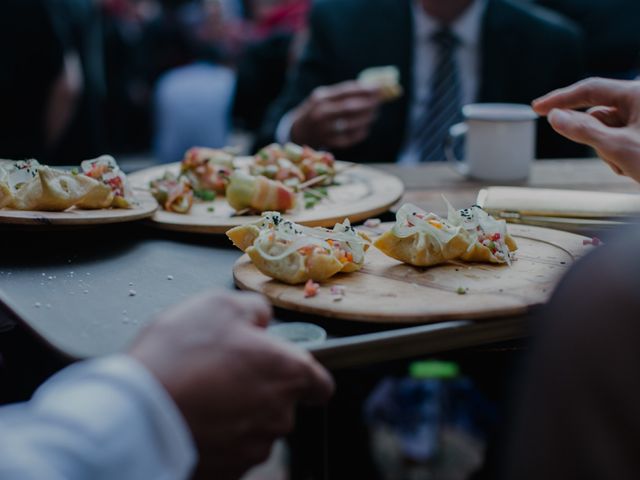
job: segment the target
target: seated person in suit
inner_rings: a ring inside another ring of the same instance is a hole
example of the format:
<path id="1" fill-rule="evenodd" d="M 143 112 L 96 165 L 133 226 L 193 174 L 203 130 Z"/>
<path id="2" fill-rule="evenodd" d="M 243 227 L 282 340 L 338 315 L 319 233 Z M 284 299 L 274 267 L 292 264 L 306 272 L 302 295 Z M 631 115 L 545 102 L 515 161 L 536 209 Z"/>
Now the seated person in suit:
<path id="1" fill-rule="evenodd" d="M 474 102 L 503 102 L 528 103 L 548 90 L 569 84 L 583 77 L 584 68 L 583 39 L 580 29 L 567 20 L 546 10 L 499 0 L 323 0 L 316 3 L 311 13 L 308 43 L 280 97 L 272 105 L 258 139 L 259 144 L 287 140 L 333 150 L 340 159 L 371 162 L 398 161 L 410 163 L 445 159 L 442 145 L 449 127 L 460 120 L 460 106 Z M 354 80 L 366 68 L 386 65 L 397 66 L 404 94 L 400 99 L 382 105 L 377 89 L 363 86 Z M 579 155 L 581 151 L 556 135 L 542 123 L 537 153 L 541 158 Z"/>

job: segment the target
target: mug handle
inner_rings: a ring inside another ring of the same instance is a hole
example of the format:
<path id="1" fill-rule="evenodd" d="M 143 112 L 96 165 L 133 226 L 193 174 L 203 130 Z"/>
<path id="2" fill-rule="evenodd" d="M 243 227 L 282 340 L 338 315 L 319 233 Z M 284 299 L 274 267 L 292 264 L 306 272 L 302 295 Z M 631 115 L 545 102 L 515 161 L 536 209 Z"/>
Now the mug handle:
<path id="1" fill-rule="evenodd" d="M 467 176 L 469 173 L 469 166 L 467 162 L 462 159 L 458 159 L 455 154 L 454 145 L 458 139 L 465 136 L 468 132 L 468 126 L 465 122 L 452 125 L 450 128 L 447 139 L 445 141 L 444 150 L 446 159 L 450 166 L 462 175 Z"/>

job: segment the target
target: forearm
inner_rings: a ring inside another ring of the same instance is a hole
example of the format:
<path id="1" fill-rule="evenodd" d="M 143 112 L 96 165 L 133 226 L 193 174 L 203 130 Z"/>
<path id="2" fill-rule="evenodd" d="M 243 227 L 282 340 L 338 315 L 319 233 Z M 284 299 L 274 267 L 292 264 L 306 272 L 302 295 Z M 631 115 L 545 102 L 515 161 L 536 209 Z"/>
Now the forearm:
<path id="1" fill-rule="evenodd" d="M 177 408 L 166 392 L 147 370 L 132 358 L 122 355 L 78 364 L 62 371 L 43 385 L 29 402 L 0 409 L 0 478 L 95 479 L 187 479 L 195 463 L 196 455 L 190 434 Z"/>

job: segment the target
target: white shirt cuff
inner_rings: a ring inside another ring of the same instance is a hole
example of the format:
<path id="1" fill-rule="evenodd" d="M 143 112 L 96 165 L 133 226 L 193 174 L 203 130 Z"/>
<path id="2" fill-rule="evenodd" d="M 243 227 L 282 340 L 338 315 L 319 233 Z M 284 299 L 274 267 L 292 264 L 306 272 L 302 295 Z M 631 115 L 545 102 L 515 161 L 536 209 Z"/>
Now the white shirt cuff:
<path id="1" fill-rule="evenodd" d="M 282 117 L 278 123 L 275 134 L 275 139 L 277 143 L 283 145 L 291 140 L 291 130 L 293 125 L 294 119 L 293 110 L 288 112 Z"/>
<path id="2" fill-rule="evenodd" d="M 114 478 L 125 479 L 148 478 L 172 480 L 188 479 L 197 461 L 196 449 L 190 432 L 179 410 L 164 388 L 143 365 L 128 355 L 115 355 L 99 359 L 81 362 L 65 369 L 53 377 L 40 388 L 28 404 L 35 426 L 40 425 L 40 439 L 30 445 L 40 445 L 40 460 L 46 463 L 48 454 L 57 451 L 63 446 L 69 458 L 50 457 L 52 464 L 62 460 L 64 464 L 77 466 L 73 462 L 87 466 L 93 478 Z M 32 430 L 32 435 L 25 435 L 26 446 L 37 431 Z"/>

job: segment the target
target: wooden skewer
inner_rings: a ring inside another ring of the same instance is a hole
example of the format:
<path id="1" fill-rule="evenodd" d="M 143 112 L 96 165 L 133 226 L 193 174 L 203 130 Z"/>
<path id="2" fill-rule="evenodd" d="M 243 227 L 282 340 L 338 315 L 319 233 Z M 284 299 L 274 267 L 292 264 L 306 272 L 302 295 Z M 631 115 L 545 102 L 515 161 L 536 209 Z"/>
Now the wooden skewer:
<path id="1" fill-rule="evenodd" d="M 336 175 L 339 175 L 349 170 L 357 167 L 361 165 L 356 163 L 352 163 L 341 169 L 336 171 Z"/>
<path id="2" fill-rule="evenodd" d="M 297 192 L 298 191 L 303 191 L 315 185 L 324 181 L 328 178 L 328 175 L 324 174 L 314 178 L 302 183 L 296 187 Z"/>
<path id="3" fill-rule="evenodd" d="M 246 208 L 244 209 L 238 210 L 233 213 L 232 216 L 233 217 L 239 216 L 243 216 L 250 212 L 251 210 L 250 208 Z"/>

